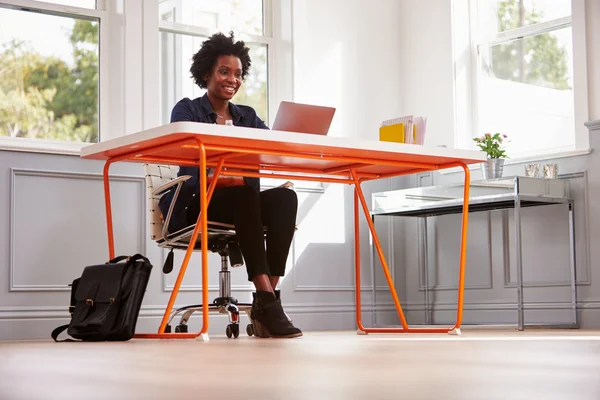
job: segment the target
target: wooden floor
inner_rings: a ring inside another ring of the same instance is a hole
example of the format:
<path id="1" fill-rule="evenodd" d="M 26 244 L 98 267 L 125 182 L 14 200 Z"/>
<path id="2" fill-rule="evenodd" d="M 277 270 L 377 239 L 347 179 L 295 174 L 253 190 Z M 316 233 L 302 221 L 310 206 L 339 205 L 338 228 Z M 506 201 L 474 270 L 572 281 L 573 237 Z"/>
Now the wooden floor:
<path id="1" fill-rule="evenodd" d="M 352 332 L 307 333 L 301 339 L 281 340 L 240 337 L 236 340 L 215 336 L 208 342 L 180 340 L 135 340 L 119 343 L 0 342 L 0 400 L 73 399 L 159 399 L 163 400 L 204 399 L 476 399 L 600 399 L 600 331 L 480 331 L 466 330 L 461 337 L 442 335 L 377 335 L 359 336 Z"/>

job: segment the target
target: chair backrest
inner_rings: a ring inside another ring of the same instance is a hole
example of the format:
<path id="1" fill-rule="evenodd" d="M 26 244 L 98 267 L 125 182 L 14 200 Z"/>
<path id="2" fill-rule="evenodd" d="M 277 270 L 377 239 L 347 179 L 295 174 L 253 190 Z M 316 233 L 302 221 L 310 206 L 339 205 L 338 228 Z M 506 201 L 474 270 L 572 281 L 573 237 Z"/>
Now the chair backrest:
<path id="1" fill-rule="evenodd" d="M 162 214 L 159 206 L 159 202 L 161 195 L 153 195 L 152 192 L 157 188 L 167 183 L 176 178 L 179 170 L 178 166 L 161 165 L 151 164 L 143 164 L 145 174 L 147 193 L 149 204 L 150 235 L 152 240 L 159 240 L 162 238 L 163 220 Z"/>

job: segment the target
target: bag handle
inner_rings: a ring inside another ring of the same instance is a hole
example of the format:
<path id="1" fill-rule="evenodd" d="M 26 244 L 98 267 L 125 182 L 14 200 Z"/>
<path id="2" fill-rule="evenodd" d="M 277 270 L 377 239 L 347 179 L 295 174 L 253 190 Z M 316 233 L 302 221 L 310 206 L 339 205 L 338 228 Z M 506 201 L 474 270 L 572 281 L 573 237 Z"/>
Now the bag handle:
<path id="1" fill-rule="evenodd" d="M 119 262 L 129 258 L 131 256 L 118 256 L 108 261 L 106 264 L 118 263 Z"/>
<path id="2" fill-rule="evenodd" d="M 147 258 L 142 255 L 138 253 L 132 256 L 119 256 L 112 259 L 107 262 L 107 264 L 117 263 L 126 259 L 128 263 L 132 263 L 137 261 L 141 259 L 148 261 Z"/>

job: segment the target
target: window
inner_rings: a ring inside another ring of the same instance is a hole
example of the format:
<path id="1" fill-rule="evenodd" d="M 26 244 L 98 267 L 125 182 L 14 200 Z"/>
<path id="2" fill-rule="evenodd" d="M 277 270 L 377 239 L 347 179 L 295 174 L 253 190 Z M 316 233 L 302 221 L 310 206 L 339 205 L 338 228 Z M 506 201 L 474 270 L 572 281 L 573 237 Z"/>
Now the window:
<path id="1" fill-rule="evenodd" d="M 288 88 L 292 81 L 291 68 L 285 69 L 284 65 L 291 66 L 289 50 L 291 46 L 282 44 L 284 35 L 289 41 L 291 34 L 282 27 L 291 25 L 291 14 L 286 14 L 291 7 L 280 7 L 282 2 L 274 0 L 158 0 L 159 7 L 160 101 L 160 121 L 164 124 L 169 123 L 172 108 L 181 98 L 188 97 L 192 99 L 204 95 L 205 90 L 198 87 L 191 78 L 189 71 L 192 57 L 200 48 L 203 41 L 215 32 L 234 32 L 236 39 L 244 40 L 249 47 L 252 64 L 250 71 L 240 89 L 232 101 L 239 104 L 249 105 L 255 109 L 259 117 L 269 126 L 280 100 L 285 99 L 291 100 L 291 94 Z M 323 192 L 322 182 L 294 181 L 295 188 L 302 191 Z M 280 185 L 288 180 L 262 178 L 261 185 L 266 188 Z M 275 19 L 273 15 L 281 15 L 277 33 L 269 22 Z M 273 75 L 278 75 L 277 85 L 272 85 Z M 272 73 L 275 67 L 279 67 L 278 74 Z M 271 95 L 273 86 L 279 86 L 274 89 L 275 95 Z M 277 46 L 279 53 L 274 52 Z"/>
<path id="2" fill-rule="evenodd" d="M 456 64 L 457 85 L 461 85 L 461 73 L 465 72 L 463 83 L 470 87 L 466 90 L 457 89 L 457 93 L 465 94 L 462 105 L 458 95 L 457 112 L 465 113 L 457 116 L 457 132 L 469 132 L 458 140 L 459 147 L 474 148 L 472 138 L 487 132 L 500 132 L 508 135 L 510 141 L 507 146 L 511 158 L 572 150 L 583 146 L 577 141 L 576 127 L 584 122 L 577 120 L 576 106 L 577 98 L 574 68 L 574 38 L 572 24 L 571 0 L 468 0 L 468 10 L 470 14 L 468 38 L 471 66 Z M 455 10 L 454 29 L 455 36 L 460 36 L 460 13 Z M 454 51 L 461 51 L 460 43 Z"/>
<path id="3" fill-rule="evenodd" d="M 171 111 L 176 102 L 185 97 L 194 98 L 204 95 L 205 90 L 198 87 L 190 77 L 191 58 L 200 48 L 203 41 L 212 34 L 219 31 L 225 33 L 233 30 L 237 38 L 244 40 L 249 46 L 252 65 L 248 76 L 233 100 L 234 103 L 245 104 L 253 107 L 261 119 L 268 123 L 269 119 L 268 105 L 269 95 L 269 73 L 268 62 L 271 49 L 272 38 L 265 23 L 263 0 L 159 0 L 159 7 L 161 100 L 161 123 L 169 123 Z"/>
<path id="4" fill-rule="evenodd" d="M 96 11 L 96 0 L 67 1 L 63 0 L 52 3 L 14 1 L 0 2 L 0 139 L 16 141 L 23 140 L 47 140 L 82 143 L 97 142 L 99 138 L 99 32 L 102 12 Z"/>

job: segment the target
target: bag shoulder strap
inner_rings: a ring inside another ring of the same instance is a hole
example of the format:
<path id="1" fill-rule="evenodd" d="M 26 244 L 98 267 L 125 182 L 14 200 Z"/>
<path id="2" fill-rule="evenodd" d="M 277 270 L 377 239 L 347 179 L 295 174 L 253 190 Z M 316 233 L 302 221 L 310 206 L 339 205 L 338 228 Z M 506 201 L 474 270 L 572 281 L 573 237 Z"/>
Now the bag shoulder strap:
<path id="1" fill-rule="evenodd" d="M 69 312 L 73 314 L 76 304 L 75 295 L 79 282 L 81 278 L 77 278 L 68 286 L 71 286 L 70 301 Z M 57 340 L 57 338 L 62 332 L 68 328 L 70 324 L 66 324 L 58 327 L 52 331 L 51 336 L 56 342 L 74 342 L 77 341 L 73 339 Z"/>
<path id="2" fill-rule="evenodd" d="M 69 327 L 69 323 L 58 327 L 53 330 L 51 334 L 52 339 L 56 342 L 76 342 L 80 340 L 69 339 L 69 338 L 62 340 L 57 340 L 58 336 Z"/>

